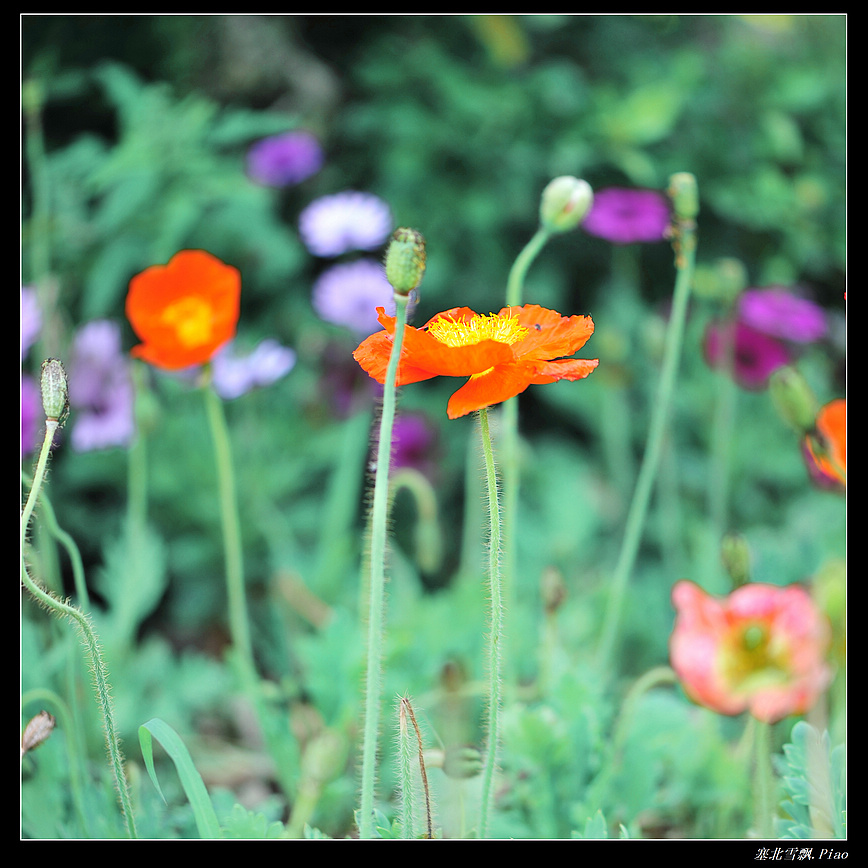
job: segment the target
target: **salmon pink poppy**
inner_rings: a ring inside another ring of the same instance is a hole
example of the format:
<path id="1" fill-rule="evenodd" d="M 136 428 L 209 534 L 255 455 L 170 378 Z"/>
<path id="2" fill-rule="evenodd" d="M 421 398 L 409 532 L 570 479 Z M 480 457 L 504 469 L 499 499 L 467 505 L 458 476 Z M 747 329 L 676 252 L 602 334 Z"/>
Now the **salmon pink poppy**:
<path id="1" fill-rule="evenodd" d="M 174 370 L 208 362 L 219 348 L 235 336 L 240 307 L 240 272 L 204 250 L 185 250 L 176 254 L 167 265 L 150 266 L 131 280 L 126 302 L 126 315 L 142 343 L 132 348 L 131 354 L 159 367 Z"/>
<path id="2" fill-rule="evenodd" d="M 599 361 L 567 358 L 579 350 L 593 334 L 594 324 L 589 316 L 562 316 L 555 311 L 535 305 L 505 307 L 498 314 L 480 315 L 465 307 L 454 308 L 435 315 L 422 329 L 406 325 L 397 376 L 399 386 L 439 376 L 464 377 L 470 378 L 449 400 L 446 414 L 453 419 L 504 401 L 521 393 L 530 385 L 586 378 L 597 366 Z M 379 321 L 385 328 L 364 340 L 354 353 L 354 357 L 365 371 L 380 383 L 384 383 L 395 329 L 395 318 L 385 315 L 384 308 L 378 306 Z"/>
<path id="3" fill-rule="evenodd" d="M 744 584 L 723 600 L 712 596 L 690 581 L 680 581 L 673 587 L 672 598 L 677 614 L 670 642 L 670 661 L 686 693 L 694 701 L 716 712 L 733 715 L 748 711 L 758 720 L 771 723 L 790 715 L 803 713 L 812 707 L 830 682 L 831 673 L 824 659 L 831 639 L 828 624 L 804 589 L 798 586 L 783 587 L 757 583 Z"/>

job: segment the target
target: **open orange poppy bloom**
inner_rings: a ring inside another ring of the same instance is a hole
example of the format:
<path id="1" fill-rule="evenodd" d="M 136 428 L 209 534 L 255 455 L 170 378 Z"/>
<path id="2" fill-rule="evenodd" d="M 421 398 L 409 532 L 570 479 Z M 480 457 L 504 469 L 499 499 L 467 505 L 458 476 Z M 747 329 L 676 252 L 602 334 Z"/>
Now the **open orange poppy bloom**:
<path id="1" fill-rule="evenodd" d="M 570 359 L 588 340 L 595 328 L 589 316 L 562 316 L 555 311 L 536 305 L 505 307 L 498 314 L 480 315 L 466 307 L 454 308 L 435 315 L 422 329 L 406 325 L 397 376 L 399 386 L 439 376 L 466 377 L 470 379 L 448 400 L 447 415 L 453 419 L 504 401 L 524 391 L 529 385 L 581 379 L 588 376 L 598 364 L 598 360 Z M 369 337 L 354 351 L 354 357 L 365 371 L 380 383 L 384 383 L 395 330 L 395 318 L 386 316 L 382 307 L 377 307 L 379 321 L 385 329 Z"/>
<path id="2" fill-rule="evenodd" d="M 221 346 L 234 337 L 240 310 L 240 272 L 203 250 L 185 250 L 176 254 L 166 266 L 150 266 L 131 280 L 126 301 L 126 315 L 142 343 L 132 348 L 131 354 L 161 368 L 175 370 L 207 362 Z"/>
<path id="3" fill-rule="evenodd" d="M 812 460 L 822 475 L 846 486 L 846 430 L 847 426 L 846 409 L 846 399 L 836 399 L 825 405 L 820 411 L 816 420 L 816 428 L 820 442 L 815 442 L 814 437 L 808 435 L 805 439 L 805 444 Z"/>

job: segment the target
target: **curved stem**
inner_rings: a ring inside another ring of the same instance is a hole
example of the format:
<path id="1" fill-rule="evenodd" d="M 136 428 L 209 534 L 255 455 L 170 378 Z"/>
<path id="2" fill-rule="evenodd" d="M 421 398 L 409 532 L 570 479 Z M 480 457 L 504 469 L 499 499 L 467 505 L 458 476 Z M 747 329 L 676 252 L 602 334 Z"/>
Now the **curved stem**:
<path id="1" fill-rule="evenodd" d="M 487 407 L 479 411 L 480 431 L 485 461 L 490 524 L 489 559 L 488 571 L 489 575 L 490 611 L 488 662 L 489 671 L 488 740 L 485 765 L 483 772 L 481 813 L 478 837 L 483 838 L 487 835 L 489 818 L 493 804 L 493 779 L 497 761 L 502 690 L 501 685 L 501 660 L 503 632 L 503 613 L 501 559 L 501 518 L 497 485 L 497 477 L 490 432 Z"/>
<path id="2" fill-rule="evenodd" d="M 388 478 L 391 455 L 391 442 L 396 403 L 396 383 L 398 364 L 402 348 L 406 318 L 407 297 L 395 293 L 396 311 L 395 332 L 385 379 L 371 518 L 370 574 L 368 622 L 361 794 L 359 825 L 359 838 L 366 839 L 373 837 L 374 801 L 381 690 L 382 686 L 381 660 L 383 643 L 385 565 L 388 501 Z"/>
<path id="3" fill-rule="evenodd" d="M 607 665 L 614 649 L 626 589 L 635 561 L 660 460 L 670 407 L 676 383 L 695 259 L 694 231 L 688 227 L 681 236 L 682 254 L 676 257 L 677 272 L 672 304 L 666 336 L 663 363 L 642 463 L 628 514 L 623 540 L 613 578 L 599 649 L 599 657 L 603 666 Z"/>
<path id="4" fill-rule="evenodd" d="M 114 712 L 108 680 L 108 673 L 99 640 L 88 616 L 78 608 L 58 599 L 38 585 L 30 576 L 24 560 L 24 545 L 30 519 L 42 485 L 54 434 L 58 426 L 57 420 L 49 419 L 46 423 L 46 430 L 31 489 L 21 517 L 21 579 L 28 592 L 48 610 L 60 616 L 72 619 L 80 631 L 90 663 L 97 702 L 102 714 L 105 738 L 111 767 L 122 812 L 130 839 L 137 837 L 134 817 L 127 783 L 124 771 L 124 763 L 114 719 Z"/>

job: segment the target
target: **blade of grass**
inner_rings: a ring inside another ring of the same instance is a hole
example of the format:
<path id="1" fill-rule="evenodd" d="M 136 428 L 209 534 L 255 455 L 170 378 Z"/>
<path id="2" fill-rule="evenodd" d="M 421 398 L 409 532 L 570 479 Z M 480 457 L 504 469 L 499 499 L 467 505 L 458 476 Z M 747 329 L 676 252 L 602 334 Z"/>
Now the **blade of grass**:
<path id="1" fill-rule="evenodd" d="M 144 760 L 150 777 L 161 796 L 165 800 L 154 769 L 152 743 L 152 737 L 156 738 L 174 763 L 187 798 L 193 810 L 200 837 L 204 839 L 222 838 L 222 831 L 205 785 L 182 739 L 169 725 L 159 718 L 154 718 L 139 727 L 139 740 Z"/>

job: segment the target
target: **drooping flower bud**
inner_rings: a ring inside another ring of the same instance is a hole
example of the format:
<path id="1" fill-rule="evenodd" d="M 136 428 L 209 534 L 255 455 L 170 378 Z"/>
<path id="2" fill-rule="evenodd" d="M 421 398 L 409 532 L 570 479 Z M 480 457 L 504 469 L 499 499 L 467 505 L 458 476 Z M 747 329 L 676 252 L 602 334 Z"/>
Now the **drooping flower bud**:
<path id="1" fill-rule="evenodd" d="M 68 413 L 68 382 L 66 373 L 60 360 L 48 358 L 43 362 L 41 376 L 41 389 L 43 408 L 47 419 L 62 423 Z"/>
<path id="2" fill-rule="evenodd" d="M 769 383 L 770 394 L 774 405 L 780 417 L 799 435 L 803 435 L 813 429 L 818 410 L 818 405 L 815 395 L 803 375 L 795 367 L 787 366 L 779 369 L 772 374 Z"/>
<path id="3" fill-rule="evenodd" d="M 394 232 L 386 254 L 385 265 L 386 276 L 396 295 L 407 296 L 418 287 L 424 275 L 426 263 L 426 251 L 424 237 L 418 231 L 407 228 L 399 228 Z"/>
<path id="4" fill-rule="evenodd" d="M 578 226 L 588 213 L 593 203 L 593 190 L 586 181 L 570 176 L 560 176 L 551 181 L 543 191 L 540 206 L 540 218 L 542 225 L 551 231 L 560 233 L 568 231 Z"/>
<path id="5" fill-rule="evenodd" d="M 38 747 L 47 740 L 55 727 L 55 718 L 48 712 L 43 710 L 29 721 L 22 735 L 21 744 L 21 754 L 22 758 L 25 753 Z"/>

